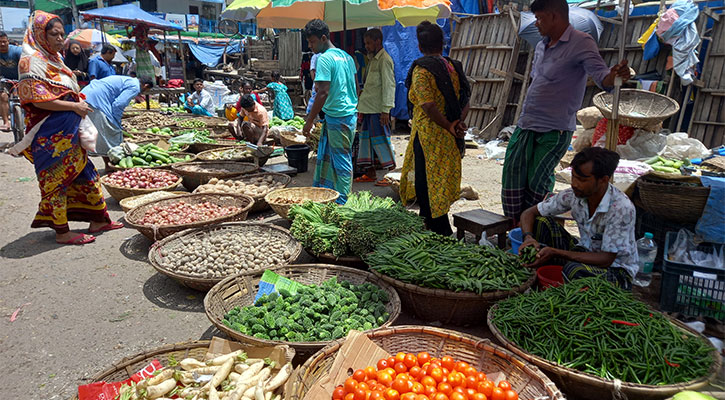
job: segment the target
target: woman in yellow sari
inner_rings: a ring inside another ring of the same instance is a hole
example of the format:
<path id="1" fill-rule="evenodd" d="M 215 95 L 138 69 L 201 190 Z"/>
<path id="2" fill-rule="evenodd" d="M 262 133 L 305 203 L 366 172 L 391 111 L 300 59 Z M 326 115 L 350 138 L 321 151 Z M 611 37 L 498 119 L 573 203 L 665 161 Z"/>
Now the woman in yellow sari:
<path id="1" fill-rule="evenodd" d="M 424 56 L 415 61 L 409 71 L 407 79 L 409 112 L 412 117 L 412 129 L 410 141 L 407 148 L 401 178 L 400 195 L 403 203 L 408 203 L 416 199 L 420 207 L 420 215 L 424 218 L 427 228 L 439 234 L 449 236 L 453 233 L 447 215 L 451 204 L 459 198 L 461 178 L 461 159 L 463 154 L 466 125 L 462 122 L 468 111 L 470 88 L 465 76 L 460 62 L 442 56 L 443 44 L 443 32 L 438 25 L 426 21 L 418 25 L 416 32 L 420 50 Z"/>
<path id="2" fill-rule="evenodd" d="M 81 98 L 79 86 L 72 71 L 64 65 L 59 53 L 64 43 L 64 32 L 61 20 L 55 15 L 36 10 L 32 15 L 24 40 L 21 59 L 18 66 L 20 82 L 18 86 L 19 97 L 26 114 L 26 138 L 10 151 L 14 154 L 22 154 L 34 164 L 41 194 L 39 208 L 31 227 L 50 227 L 56 231 L 56 242 L 63 244 L 86 244 L 95 240 L 95 236 L 70 232 L 68 220 L 90 222 L 89 233 L 95 233 L 124 227 L 119 222 L 112 222 L 108 214 L 97 171 L 89 160 L 86 151 L 80 146 L 79 130 L 80 120 L 92 110 Z"/>

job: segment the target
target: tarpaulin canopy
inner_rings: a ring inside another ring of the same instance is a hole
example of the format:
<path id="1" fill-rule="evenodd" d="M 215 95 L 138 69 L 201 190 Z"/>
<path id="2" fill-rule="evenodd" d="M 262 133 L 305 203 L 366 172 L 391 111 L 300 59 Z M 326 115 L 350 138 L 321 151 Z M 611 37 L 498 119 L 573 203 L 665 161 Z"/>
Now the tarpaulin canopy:
<path id="1" fill-rule="evenodd" d="M 151 27 L 163 30 L 171 30 L 184 31 L 183 27 L 164 20 L 152 15 L 149 13 L 132 4 L 121 5 L 85 11 L 80 13 L 86 20 L 91 19 L 101 19 L 118 22 L 125 23 L 132 25 L 145 24 Z"/>
<path id="2" fill-rule="evenodd" d="M 216 44 L 204 44 L 188 43 L 189 48 L 196 58 L 202 63 L 210 67 L 214 67 L 220 63 L 220 60 L 224 54 L 225 46 Z M 234 41 L 229 43 L 226 49 L 226 53 L 238 53 L 241 51 L 239 41 Z"/>
<path id="3" fill-rule="evenodd" d="M 576 29 L 590 34 L 597 43 L 603 30 L 603 26 L 601 22 L 594 12 L 583 8 L 575 7 L 569 7 L 569 19 L 572 26 Z M 528 11 L 522 11 L 519 30 L 519 36 L 535 47 L 538 42 L 543 38 L 535 25 L 536 19 L 533 13 Z"/>

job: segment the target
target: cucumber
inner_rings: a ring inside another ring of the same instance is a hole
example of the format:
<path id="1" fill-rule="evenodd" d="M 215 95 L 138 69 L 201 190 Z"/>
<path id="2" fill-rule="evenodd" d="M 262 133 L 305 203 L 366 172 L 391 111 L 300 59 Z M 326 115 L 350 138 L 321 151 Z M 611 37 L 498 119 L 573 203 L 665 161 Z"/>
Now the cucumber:
<path id="1" fill-rule="evenodd" d="M 148 163 L 143 159 L 139 157 L 132 157 L 133 166 L 148 166 Z"/>
<path id="2" fill-rule="evenodd" d="M 154 158 L 149 154 L 148 154 L 144 157 L 145 161 L 149 162 L 153 161 Z"/>
<path id="3" fill-rule="evenodd" d="M 661 166 L 655 165 L 656 166 L 652 166 L 652 167 L 655 171 L 669 173 L 675 173 L 679 172 L 679 170 L 674 168 L 665 166 Z"/>

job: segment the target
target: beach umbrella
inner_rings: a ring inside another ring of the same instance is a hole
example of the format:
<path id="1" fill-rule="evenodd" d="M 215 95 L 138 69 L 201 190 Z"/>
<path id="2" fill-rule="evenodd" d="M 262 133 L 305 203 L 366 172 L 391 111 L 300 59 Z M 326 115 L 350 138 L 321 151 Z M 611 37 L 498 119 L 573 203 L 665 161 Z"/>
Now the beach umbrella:
<path id="1" fill-rule="evenodd" d="M 594 12 L 583 8 L 575 7 L 569 7 L 569 16 L 570 24 L 576 29 L 590 34 L 597 43 L 603 30 L 603 26 L 601 22 Z M 521 20 L 518 35 L 525 40 L 531 45 L 535 47 L 538 42 L 543 38 L 535 25 L 536 19 L 533 12 L 525 11 L 521 13 Z"/>
<path id="2" fill-rule="evenodd" d="M 256 18 L 257 26 L 261 28 L 273 28 L 302 29 L 311 19 L 321 19 L 327 23 L 331 31 L 337 31 L 375 26 L 394 25 L 397 20 L 404 26 L 413 26 L 425 20 L 434 21 L 439 18 L 447 18 L 450 14 L 450 1 L 446 0 L 336 0 L 322 1 L 300 0 L 234 0 L 222 14 L 222 18 L 240 21 Z"/>
<path id="3" fill-rule="evenodd" d="M 121 44 L 115 37 L 96 29 L 76 29 L 67 36 L 68 39 L 75 40 L 81 43 L 83 46 L 88 47 L 99 44 L 108 43 L 117 46 L 121 46 Z"/>

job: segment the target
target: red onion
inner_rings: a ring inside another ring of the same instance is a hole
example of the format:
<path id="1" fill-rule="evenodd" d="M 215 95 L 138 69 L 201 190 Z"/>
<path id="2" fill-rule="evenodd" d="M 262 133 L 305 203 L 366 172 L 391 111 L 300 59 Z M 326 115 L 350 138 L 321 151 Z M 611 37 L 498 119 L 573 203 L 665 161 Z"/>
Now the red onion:
<path id="1" fill-rule="evenodd" d="M 112 173 L 105 178 L 106 182 L 113 185 L 129 188 L 144 188 L 151 189 L 164 188 L 173 185 L 178 179 L 175 175 L 167 171 L 150 169 L 136 168 L 132 168 Z"/>

